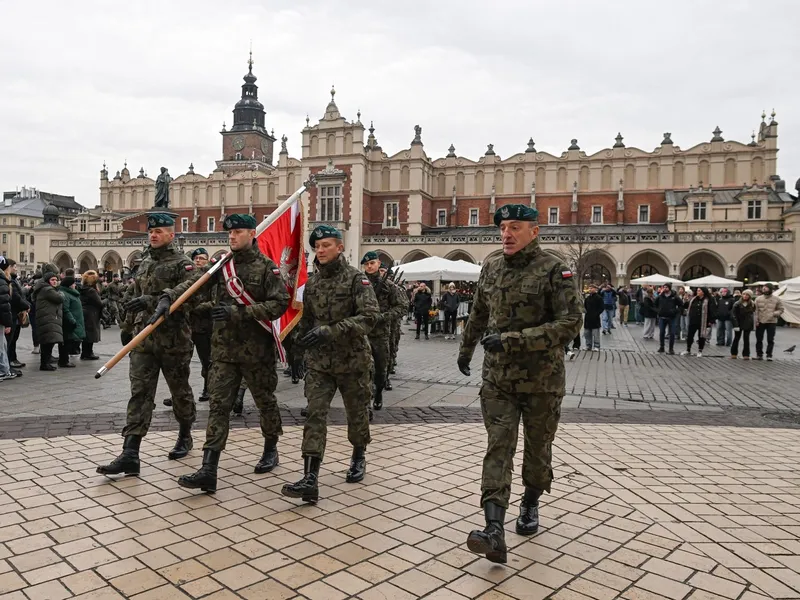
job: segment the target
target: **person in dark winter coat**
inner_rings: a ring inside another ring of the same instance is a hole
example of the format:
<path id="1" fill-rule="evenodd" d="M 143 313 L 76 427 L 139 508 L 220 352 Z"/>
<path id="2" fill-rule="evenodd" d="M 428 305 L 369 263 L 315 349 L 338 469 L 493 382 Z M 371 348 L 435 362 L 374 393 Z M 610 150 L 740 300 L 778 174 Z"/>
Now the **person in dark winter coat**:
<path id="1" fill-rule="evenodd" d="M 448 339 L 448 336 L 455 340 L 456 328 L 456 319 L 460 301 L 460 297 L 456 291 L 456 287 L 454 283 L 450 283 L 447 291 L 443 294 L 440 304 L 444 311 L 444 329 L 445 339 Z"/>
<path id="2" fill-rule="evenodd" d="M 660 340 L 660 345 L 658 352 L 663 354 L 665 344 L 666 330 L 669 329 L 669 354 L 674 354 L 674 348 L 676 321 L 680 314 L 683 308 L 683 302 L 675 294 L 672 289 L 672 285 L 668 283 L 661 287 L 661 292 L 655 301 L 655 309 L 658 317 Z"/>
<path id="3" fill-rule="evenodd" d="M 702 358 L 702 352 L 711 327 L 714 323 L 716 319 L 716 305 L 707 288 L 697 288 L 695 296 L 686 304 L 687 312 L 688 329 L 687 338 L 687 350 L 681 353 L 684 356 L 690 354 L 694 336 L 696 332 L 698 336 L 698 351 L 697 356 Z"/>
<path id="4" fill-rule="evenodd" d="M 720 294 L 717 300 L 717 334 L 716 345 L 720 346 L 724 345 L 731 346 L 733 335 L 733 328 L 731 312 L 736 299 L 727 288 L 720 289 Z"/>
<path id="5" fill-rule="evenodd" d="M 424 324 L 424 334 L 426 341 L 428 338 L 428 328 L 429 312 L 432 306 L 432 297 L 431 292 L 427 285 L 421 283 L 414 296 L 414 310 L 416 321 L 416 339 L 420 339 L 420 329 Z"/>
<path id="6" fill-rule="evenodd" d="M 93 353 L 93 345 L 101 341 L 101 318 L 103 303 L 97 288 L 98 275 L 96 271 L 90 270 L 82 275 L 82 281 L 79 291 L 85 326 L 85 337 L 82 343 L 81 360 L 96 360 L 100 358 Z"/>
<path id="7" fill-rule="evenodd" d="M 655 306 L 655 299 L 653 290 L 649 288 L 642 294 L 642 299 L 639 305 L 639 315 L 643 320 L 645 325 L 643 335 L 643 339 L 654 339 L 656 321 L 658 316 Z"/>
<path id="8" fill-rule="evenodd" d="M 24 314 L 31 308 L 16 272 L 16 262 L 12 259 L 6 258 L 7 264 L 5 271 L 6 279 L 9 281 L 11 293 L 12 331 L 6 336 L 8 361 L 12 371 L 16 371 L 17 375 L 21 375 L 21 372 L 15 369 L 24 368 L 26 365 L 18 360 L 16 348 L 22 327 L 23 319 L 28 317 Z"/>
<path id="9" fill-rule="evenodd" d="M 587 351 L 600 350 L 600 343 L 603 311 L 605 310 L 604 300 L 598 292 L 597 286 L 593 284 L 589 286 L 589 293 L 584 301 L 585 314 L 584 317 L 584 337 Z"/>
<path id="10" fill-rule="evenodd" d="M 59 346 L 59 367 L 65 367 L 75 366 L 68 360 L 70 355 L 80 353 L 80 345 L 85 337 L 85 327 L 79 291 L 75 288 L 76 284 L 74 276 L 65 276 L 60 283 L 59 291 L 64 299 L 62 313 L 63 320 L 62 329 L 64 339 L 65 355 L 63 357 Z"/>
<path id="11" fill-rule="evenodd" d="M 6 335 L 12 332 L 13 319 L 11 307 L 11 289 L 10 282 L 7 278 L 5 271 L 8 266 L 5 257 L 0 256 L 0 381 L 16 377 L 12 373 L 9 362 L 6 347 Z"/>
<path id="12" fill-rule="evenodd" d="M 735 302 L 731 310 L 731 318 L 734 334 L 734 338 L 731 347 L 731 358 L 736 360 L 738 353 L 740 339 L 743 340 L 743 349 L 742 356 L 744 360 L 750 360 L 750 334 L 755 330 L 756 312 L 756 307 L 750 290 L 744 290 L 739 300 Z"/>
<path id="13" fill-rule="evenodd" d="M 40 371 L 54 371 L 58 369 L 51 363 L 53 349 L 58 343 L 60 355 L 62 353 L 63 343 L 62 315 L 63 303 L 63 297 L 58 291 L 59 278 L 56 273 L 51 271 L 44 274 L 41 280 L 36 283 L 32 296 L 35 302 L 36 310 L 37 329 L 40 345 Z M 65 350 L 63 355 L 68 358 Z"/>

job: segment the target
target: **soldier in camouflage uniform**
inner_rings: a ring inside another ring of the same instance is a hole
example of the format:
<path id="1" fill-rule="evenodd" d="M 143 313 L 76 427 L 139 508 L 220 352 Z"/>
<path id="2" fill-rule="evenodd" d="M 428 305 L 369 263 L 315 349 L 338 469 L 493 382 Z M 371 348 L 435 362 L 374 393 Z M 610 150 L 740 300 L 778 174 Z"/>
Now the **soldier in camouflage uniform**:
<path id="1" fill-rule="evenodd" d="M 196 408 L 191 388 L 188 383 L 191 352 L 191 333 L 184 311 L 176 311 L 130 353 L 131 396 L 127 410 L 127 423 L 122 433 L 125 438 L 122 453 L 108 465 L 98 467 L 96 472 L 107 475 L 139 475 L 139 447 L 142 438 L 147 434 L 155 405 L 154 400 L 161 371 L 174 398 L 173 413 L 179 425 L 178 440 L 167 458 L 174 459 L 185 457 L 192 447 L 191 427 L 196 417 Z M 166 213 L 152 213 L 148 217 L 150 248 L 139 269 L 135 280 L 133 293 L 125 308 L 137 334 L 146 326 L 164 289 L 177 286 L 192 275 L 193 263 L 174 246 L 174 219 Z"/>
<path id="2" fill-rule="evenodd" d="M 119 303 L 122 298 L 123 291 L 121 282 L 118 274 L 114 274 L 113 277 L 112 282 L 108 284 L 108 309 L 110 318 L 112 324 L 116 324 L 121 323 L 119 307 Z"/>
<path id="3" fill-rule="evenodd" d="M 483 463 L 481 504 L 485 513 L 486 529 L 470 532 L 467 542 L 469 549 L 497 563 L 505 563 L 504 518 L 509 504 L 513 467 L 520 417 L 523 423 L 524 445 L 522 476 L 525 489 L 515 530 L 521 535 L 531 535 L 539 529 L 538 506 L 540 494 L 549 492 L 552 479 L 552 445 L 560 417 L 561 401 L 565 391 L 564 346 L 577 335 L 581 327 L 583 307 L 570 270 L 556 258 L 542 251 L 539 245 L 536 209 L 521 205 L 505 205 L 495 213 L 494 222 L 499 226 L 503 242 L 503 256 L 485 263 L 481 271 L 474 302 L 462 339 L 457 364 L 463 374 L 470 375 L 469 364 L 479 339 L 484 347 L 483 381 L 480 393 L 482 412 L 488 436 L 488 447 Z"/>
<path id="4" fill-rule="evenodd" d="M 231 409 L 243 377 L 246 381 L 260 412 L 260 422 L 264 443 L 263 453 L 255 468 L 255 473 L 265 473 L 274 469 L 279 463 L 277 443 L 282 431 L 280 413 L 274 393 L 277 386 L 275 343 L 272 332 L 262 325 L 279 318 L 289 306 L 289 295 L 276 264 L 260 252 L 255 240 L 256 220 L 249 214 L 232 214 L 225 219 L 222 226 L 228 233 L 235 275 L 228 279 L 221 268 L 204 286 L 211 300 L 204 301 L 203 295 L 192 300 L 191 313 L 207 314 L 214 321 L 211 345 L 211 365 L 208 378 L 210 401 L 202 467 L 194 474 L 181 476 L 178 480 L 180 486 L 212 493 L 216 491 L 218 462 L 227 442 Z M 203 274 L 198 271 L 194 278 L 164 292 L 153 318 L 167 313 L 171 304 Z M 245 303 L 237 303 L 237 298 L 242 298 Z"/>
<path id="5" fill-rule="evenodd" d="M 197 401 L 204 402 L 209 400 L 208 383 L 208 376 L 211 360 L 211 347 L 212 321 L 209 314 L 195 311 L 190 314 L 190 325 L 192 333 L 192 341 L 201 363 L 201 373 L 204 383 L 203 390 Z M 204 269 L 209 262 L 209 253 L 203 248 L 197 248 L 191 253 L 190 257 L 198 271 Z M 210 300 L 210 291 L 207 286 L 202 290 L 195 292 L 194 302 L 198 303 Z"/>
<path id="6" fill-rule="evenodd" d="M 401 332 L 402 317 L 407 313 L 408 307 L 408 300 L 404 290 L 399 283 L 392 283 L 396 286 L 399 297 L 404 309 L 401 315 L 391 319 L 389 334 L 389 358 L 387 366 L 387 376 L 384 390 L 392 390 L 391 381 L 389 375 L 395 374 L 397 354 Z M 389 269 L 386 264 L 381 264 L 380 271 L 381 275 L 385 275 Z"/>
<path id="7" fill-rule="evenodd" d="M 376 325 L 369 334 L 369 338 L 374 365 L 373 394 L 373 405 L 375 410 L 381 410 L 383 406 L 382 394 L 387 380 L 388 372 L 390 327 L 392 321 L 402 316 L 406 312 L 406 307 L 394 283 L 388 280 L 388 271 L 381 275 L 380 270 L 381 262 L 376 252 L 370 251 L 365 254 L 361 261 L 366 275 L 373 287 L 379 304 L 380 314 Z"/>
<path id="8" fill-rule="evenodd" d="M 303 433 L 302 453 L 304 461 L 304 476 L 298 483 L 283 485 L 282 495 L 313 503 L 318 500 L 318 476 L 326 445 L 327 419 L 331 401 L 337 389 L 341 392 L 347 417 L 349 441 L 354 447 L 346 479 L 349 483 L 363 480 L 366 468 L 365 451 L 370 439 L 368 410 L 371 394 L 372 354 L 367 336 L 378 321 L 379 308 L 370 280 L 357 269 L 348 264 L 342 253 L 344 249 L 341 232 L 327 225 L 320 225 L 311 232 L 309 243 L 315 250 L 318 270 L 310 276 L 305 286 L 303 315 L 298 326 L 299 343 L 306 349 L 305 395 L 308 402 L 308 414 Z"/>

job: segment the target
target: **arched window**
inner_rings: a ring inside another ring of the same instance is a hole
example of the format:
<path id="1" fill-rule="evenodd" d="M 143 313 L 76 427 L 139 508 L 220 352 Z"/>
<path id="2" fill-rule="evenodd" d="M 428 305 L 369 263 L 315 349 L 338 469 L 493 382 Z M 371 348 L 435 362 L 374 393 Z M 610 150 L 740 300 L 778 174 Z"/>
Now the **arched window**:
<path id="1" fill-rule="evenodd" d="M 352 133 L 349 132 L 345 134 L 344 143 L 344 150 L 345 154 L 351 154 L 353 151 L 353 138 Z"/>
<path id="2" fill-rule="evenodd" d="M 138 196 L 137 189 L 136 191 L 135 189 L 131 191 L 131 208 L 138 208 Z M 142 207 L 145 208 L 147 207 Z"/>
<path id="3" fill-rule="evenodd" d="M 635 189 L 636 184 L 635 179 L 635 167 L 632 163 L 625 166 L 624 176 L 624 180 L 623 184 L 625 189 Z"/>
<path id="4" fill-rule="evenodd" d="M 688 269 L 683 273 L 681 278 L 683 281 L 687 281 L 710 275 L 712 275 L 711 271 L 706 267 L 702 265 L 694 265 Z"/>
<path id="5" fill-rule="evenodd" d="M 584 284 L 591 283 L 599 284 L 609 282 L 611 282 L 611 275 L 608 269 L 600 263 L 595 263 L 586 270 L 584 274 Z"/>
<path id="6" fill-rule="evenodd" d="M 475 175 L 475 195 L 485 195 L 485 190 L 484 173 L 482 170 L 478 170 Z"/>
<path id="7" fill-rule="evenodd" d="M 611 165 L 606 165 L 602 167 L 601 184 L 601 188 L 604 190 L 609 190 L 613 189 L 613 181 L 612 183 L 613 171 Z"/>
<path id="8" fill-rule="evenodd" d="M 195 205 L 199 205 L 199 186 L 194 185 L 193 189 L 193 193 L 192 204 Z"/>
<path id="9" fill-rule="evenodd" d="M 514 185 L 514 194 L 520 194 L 524 193 L 524 173 L 523 169 L 519 168 L 515 170 Z"/>
<path id="10" fill-rule="evenodd" d="M 565 167 L 560 167 L 557 172 L 557 192 L 563 192 L 567 191 L 567 171 Z"/>
<path id="11" fill-rule="evenodd" d="M 708 187 L 710 183 L 709 179 L 710 175 L 709 165 L 708 161 L 701 160 L 698 165 L 698 184 L 703 186 Z"/>
<path id="12" fill-rule="evenodd" d="M 737 166 L 735 158 L 729 158 L 725 161 L 724 168 L 724 183 L 727 185 L 735 185 L 737 180 Z"/>
<path id="13" fill-rule="evenodd" d="M 751 165 L 752 175 L 752 181 L 755 183 L 762 183 L 764 178 L 764 165 L 762 157 L 755 157 L 752 161 L 752 167 Z"/>
<path id="14" fill-rule="evenodd" d="M 276 202 L 275 183 L 273 182 L 269 182 L 267 188 L 268 186 L 267 200 L 268 204 L 273 204 Z"/>
<path id="15" fill-rule="evenodd" d="M 179 195 L 179 199 L 178 206 L 183 207 L 187 206 L 186 205 L 186 192 L 185 187 L 181 186 Z"/>
<path id="16" fill-rule="evenodd" d="M 636 268 L 631 275 L 631 279 L 636 279 L 656 274 L 658 274 L 656 268 L 649 264 L 643 264 Z"/>
<path id="17" fill-rule="evenodd" d="M 439 173 L 437 180 L 437 196 L 446 196 L 446 179 L 444 173 Z"/>
<path id="18" fill-rule="evenodd" d="M 464 192 L 465 184 L 465 176 L 463 172 L 459 171 L 456 175 L 456 195 L 464 195 L 465 191 Z"/>
<path id="19" fill-rule="evenodd" d="M 410 170 L 408 166 L 403 166 L 401 169 L 401 186 L 400 186 L 402 190 L 410 190 Z"/>
<path id="20" fill-rule="evenodd" d="M 544 193 L 546 190 L 546 171 L 544 167 L 539 167 L 536 171 L 536 175 L 535 180 L 536 190 L 540 193 Z"/>
<path id="21" fill-rule="evenodd" d="M 122 189 L 120 189 L 119 192 L 118 198 L 118 202 L 120 209 L 125 209 L 126 207 L 125 199 L 124 194 Z"/>
<path id="22" fill-rule="evenodd" d="M 252 188 L 252 198 L 253 204 L 258 204 L 259 202 L 259 184 L 254 182 Z"/>
<path id="23" fill-rule="evenodd" d="M 205 206 L 212 206 L 213 204 L 213 189 L 211 185 L 208 185 L 206 189 L 205 200 Z"/>
<path id="24" fill-rule="evenodd" d="M 245 194 L 245 187 L 243 183 L 239 183 L 237 187 L 237 205 L 243 205 L 246 203 Z"/>
<path id="25" fill-rule="evenodd" d="M 318 149 L 318 137 L 315 135 L 310 137 L 310 146 L 309 150 L 311 156 L 314 156 L 319 154 Z"/>
<path id="26" fill-rule="evenodd" d="M 498 169 L 495 173 L 494 183 L 495 187 L 495 191 L 497 195 L 504 194 L 504 173 L 502 169 Z"/>
<path id="27" fill-rule="evenodd" d="M 588 191 L 589 187 L 589 170 L 588 166 L 581 166 L 579 173 L 579 190 L 584 191 Z"/>
<path id="28" fill-rule="evenodd" d="M 288 186 L 287 194 L 291 194 L 296 191 L 295 174 L 290 172 L 287 177 L 287 188 Z"/>
<path id="29" fill-rule="evenodd" d="M 326 147 L 327 155 L 330 156 L 335 154 L 335 135 L 331 133 L 332 134 L 328 134 L 326 141 Z"/>
<path id="30" fill-rule="evenodd" d="M 683 162 L 676 162 L 673 166 L 673 188 L 683 188 L 685 184 L 684 181 L 684 166 Z"/>
<path id="31" fill-rule="evenodd" d="M 649 165 L 648 172 L 648 188 L 653 189 L 659 187 L 660 172 L 660 168 L 658 163 L 654 162 Z"/>
<path id="32" fill-rule="evenodd" d="M 381 172 L 381 191 L 390 191 L 390 171 L 389 167 L 384 167 Z"/>

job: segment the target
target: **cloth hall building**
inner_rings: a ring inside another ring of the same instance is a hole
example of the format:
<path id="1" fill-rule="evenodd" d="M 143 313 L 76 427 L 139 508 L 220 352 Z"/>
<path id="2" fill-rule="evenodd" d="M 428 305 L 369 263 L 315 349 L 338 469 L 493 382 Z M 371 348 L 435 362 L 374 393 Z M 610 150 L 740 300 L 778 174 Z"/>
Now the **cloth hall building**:
<path id="1" fill-rule="evenodd" d="M 177 237 L 187 253 L 199 245 L 221 254 L 227 243 L 220 226 L 226 214 L 248 212 L 263 220 L 313 172 L 318 184 L 305 195 L 308 228 L 322 221 L 343 229 L 347 257 L 354 264 L 368 250 L 376 250 L 387 263 L 403 264 L 431 255 L 480 263 L 500 252 L 500 239 L 491 219 L 496 208 L 508 203 L 527 203 L 539 209 L 542 247 L 567 259 L 582 247 L 582 268 L 590 278 L 619 284 L 655 272 L 685 279 L 709 274 L 754 280 L 780 280 L 800 274 L 800 203 L 777 174 L 778 122 L 763 113 L 750 142 L 726 140 L 718 126 L 708 138 L 684 149 L 672 141 L 670 132 L 650 151 L 627 146 L 620 134 L 609 147 L 588 154 L 574 138 L 564 151 L 556 155 L 537 149 L 533 139 L 520 141 L 519 151 L 503 158 L 489 144 L 483 157 L 461 157 L 452 144 L 446 157 L 427 156 L 421 126 L 409 127 L 409 145 L 390 154 L 380 146 L 373 127 L 362 124 L 360 112 L 353 121 L 338 112 L 334 89 L 319 121 L 307 120 L 301 132 L 301 156 L 290 157 L 286 135 L 278 141 L 266 122 L 251 62 L 229 127 L 221 127 L 221 157 L 208 175 L 197 173 L 192 165 L 170 183 L 171 209 L 178 214 Z M 153 204 L 155 182 L 142 169 L 133 177 L 126 166 L 112 176 L 104 165 L 100 173 L 100 205 L 44 232 L 52 259 L 61 267 L 122 271 L 133 265 L 146 243 L 145 213 Z"/>

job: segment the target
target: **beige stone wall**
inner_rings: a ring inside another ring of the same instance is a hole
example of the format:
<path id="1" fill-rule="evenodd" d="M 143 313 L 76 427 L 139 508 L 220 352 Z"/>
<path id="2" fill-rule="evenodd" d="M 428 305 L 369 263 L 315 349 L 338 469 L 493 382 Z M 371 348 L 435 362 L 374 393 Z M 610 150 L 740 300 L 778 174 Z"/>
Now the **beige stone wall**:
<path id="1" fill-rule="evenodd" d="M 22 217 L 17 215 L 1 215 L 0 220 L 0 255 L 13 259 L 18 263 L 18 272 L 25 273 L 34 271 L 37 261 L 43 261 L 47 259 L 48 252 L 37 253 L 37 238 L 34 226 L 42 222 L 41 218 Z M 21 225 L 20 219 L 24 219 L 25 225 Z M 24 244 L 20 240 L 20 236 L 24 236 Z M 30 242 L 33 235 L 33 243 Z M 33 253 L 33 261 L 30 260 Z"/>

